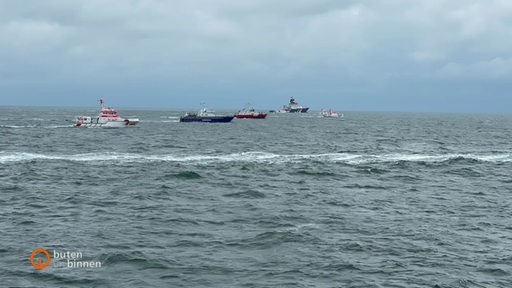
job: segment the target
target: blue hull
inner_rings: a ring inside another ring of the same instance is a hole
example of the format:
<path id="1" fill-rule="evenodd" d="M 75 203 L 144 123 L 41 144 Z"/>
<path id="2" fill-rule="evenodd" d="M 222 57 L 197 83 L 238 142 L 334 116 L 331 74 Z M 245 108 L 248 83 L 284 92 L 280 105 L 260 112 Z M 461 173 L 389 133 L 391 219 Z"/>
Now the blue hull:
<path id="1" fill-rule="evenodd" d="M 180 122 L 197 122 L 216 123 L 226 123 L 231 121 L 234 117 L 235 116 L 217 116 L 207 117 L 189 116 L 185 116 L 180 118 Z"/>
<path id="2" fill-rule="evenodd" d="M 308 106 L 308 108 L 292 109 L 289 110 L 290 113 L 307 113 L 307 112 L 309 108 Z"/>

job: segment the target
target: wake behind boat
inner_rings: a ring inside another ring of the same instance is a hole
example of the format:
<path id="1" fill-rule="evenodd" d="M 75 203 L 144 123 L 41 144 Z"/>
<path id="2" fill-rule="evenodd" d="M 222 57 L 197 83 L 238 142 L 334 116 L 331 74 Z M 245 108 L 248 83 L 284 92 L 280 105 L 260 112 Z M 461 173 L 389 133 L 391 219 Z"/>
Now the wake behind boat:
<path id="1" fill-rule="evenodd" d="M 117 128 L 135 126 L 139 122 L 139 118 L 122 118 L 117 114 L 117 110 L 109 107 L 105 107 L 103 99 L 100 99 L 100 108 L 99 115 L 95 117 L 93 116 L 77 116 L 74 122 L 74 126 L 79 127 L 90 127 L 113 128 Z"/>
<path id="2" fill-rule="evenodd" d="M 204 108 L 203 108 L 197 113 L 186 113 L 184 116 L 180 117 L 180 122 L 196 122 L 219 123 L 225 123 L 229 122 L 233 120 L 234 116 L 220 115 L 215 114 L 215 111 L 210 109 Z"/>

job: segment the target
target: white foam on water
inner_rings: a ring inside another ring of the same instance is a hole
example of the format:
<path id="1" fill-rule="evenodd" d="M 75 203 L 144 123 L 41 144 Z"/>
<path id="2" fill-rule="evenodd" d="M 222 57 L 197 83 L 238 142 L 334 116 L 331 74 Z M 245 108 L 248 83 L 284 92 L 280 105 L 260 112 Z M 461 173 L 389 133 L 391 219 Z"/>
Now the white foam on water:
<path id="1" fill-rule="evenodd" d="M 33 125 L 0 125 L 0 128 L 20 129 L 28 128 L 33 129 L 31 128 L 48 129 L 65 128 L 74 127 L 74 125 L 70 124 L 66 124 L 68 125 L 51 125 L 47 126 Z"/>
<path id="2" fill-rule="evenodd" d="M 179 121 L 179 119 L 175 120 L 173 119 L 169 119 L 167 120 L 140 120 L 140 122 L 149 123 L 178 123 Z M 164 119 L 166 119 L 165 117 Z"/>
<path id="3" fill-rule="evenodd" d="M 480 161 L 491 162 L 512 162 L 512 154 L 510 153 L 506 154 L 487 155 L 476 156 L 474 157 Z"/>
<path id="4" fill-rule="evenodd" d="M 512 162 L 512 154 L 508 153 L 492 154 L 486 155 L 469 153 L 465 154 L 459 153 L 461 154 L 442 154 L 436 155 L 414 154 L 395 154 L 375 155 L 375 162 L 397 162 L 401 161 L 406 162 L 415 162 L 438 163 L 457 159 L 474 160 L 484 162 Z"/>
<path id="5" fill-rule="evenodd" d="M 35 125 L 0 125 L 0 128 L 6 128 L 17 129 L 30 128 L 34 128 L 39 126 Z"/>
<path id="6" fill-rule="evenodd" d="M 30 161 L 36 159 L 48 159 L 48 157 L 44 155 L 40 154 L 28 153 L 21 152 L 21 153 L 16 152 L 12 153 L 2 152 L 0 154 L 0 163 L 17 162 Z"/>
<path id="7" fill-rule="evenodd" d="M 56 125 L 44 126 L 43 128 L 55 129 L 64 128 L 71 128 L 76 126 L 72 124 L 67 124 L 69 125 Z"/>
<path id="8" fill-rule="evenodd" d="M 343 153 L 311 154 L 278 154 L 263 152 L 246 152 L 218 155 L 178 155 L 174 154 L 156 155 L 129 153 L 106 152 L 98 153 L 89 153 L 65 155 L 59 154 L 44 154 L 20 152 L 0 152 L 0 163 L 19 162 L 38 160 L 57 160 L 83 162 L 112 162 L 116 163 L 139 162 L 178 162 L 194 164 L 206 164 L 226 162 L 235 162 L 258 163 L 278 164 L 311 161 L 318 161 L 328 163 L 344 163 L 353 165 L 377 163 L 410 162 L 416 162 L 439 163 L 455 159 L 464 159 L 495 163 L 512 162 L 512 154 L 508 153 L 483 155 L 479 154 L 451 154 L 435 155 L 413 154 L 394 154 L 372 155 L 363 154 Z"/>

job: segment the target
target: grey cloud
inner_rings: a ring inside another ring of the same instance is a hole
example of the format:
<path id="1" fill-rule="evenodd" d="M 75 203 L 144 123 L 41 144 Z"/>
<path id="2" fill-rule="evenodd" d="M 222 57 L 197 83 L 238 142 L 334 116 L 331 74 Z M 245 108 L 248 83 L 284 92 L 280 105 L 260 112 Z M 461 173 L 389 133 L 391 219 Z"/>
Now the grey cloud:
<path id="1" fill-rule="evenodd" d="M 385 83 L 404 79 L 473 78 L 479 75 L 492 75 L 496 78 L 510 77 L 512 72 L 507 67 L 511 51 L 512 2 L 500 0 L 480 1 L 427 0 L 421 1 L 392 0 L 388 1 L 267 1 L 162 1 L 152 0 L 130 1 L 54 1 L 0 1 L 0 61 L 6 64 L 0 67 L 0 82 L 30 81 L 30 77 L 40 76 L 57 85 L 61 82 L 78 83 L 137 81 L 143 86 L 148 81 L 174 81 L 182 83 L 201 81 L 215 83 L 244 83 L 250 90 L 250 79 L 273 82 L 285 81 L 287 85 L 293 85 L 294 81 L 320 83 L 336 90 L 340 82 L 354 90 L 366 81 L 395 87 L 395 83 Z"/>

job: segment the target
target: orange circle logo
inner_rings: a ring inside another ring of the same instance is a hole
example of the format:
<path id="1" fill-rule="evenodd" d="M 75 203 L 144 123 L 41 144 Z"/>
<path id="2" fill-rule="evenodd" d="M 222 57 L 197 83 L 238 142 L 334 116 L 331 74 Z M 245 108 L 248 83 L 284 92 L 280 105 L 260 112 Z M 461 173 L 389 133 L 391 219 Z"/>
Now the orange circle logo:
<path id="1" fill-rule="evenodd" d="M 32 265 L 33 266 L 37 269 L 41 269 L 45 268 L 50 264 L 51 260 L 50 254 L 49 253 L 46 249 L 42 248 L 38 248 L 34 250 L 33 250 L 30 256 L 30 261 Z M 46 257 L 47 261 L 43 263 L 42 259 L 40 258 L 38 258 L 38 263 L 36 263 L 34 258 L 37 253 L 44 253 L 44 254 Z"/>

